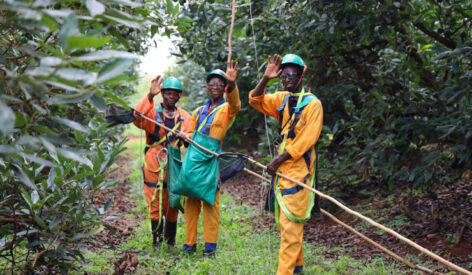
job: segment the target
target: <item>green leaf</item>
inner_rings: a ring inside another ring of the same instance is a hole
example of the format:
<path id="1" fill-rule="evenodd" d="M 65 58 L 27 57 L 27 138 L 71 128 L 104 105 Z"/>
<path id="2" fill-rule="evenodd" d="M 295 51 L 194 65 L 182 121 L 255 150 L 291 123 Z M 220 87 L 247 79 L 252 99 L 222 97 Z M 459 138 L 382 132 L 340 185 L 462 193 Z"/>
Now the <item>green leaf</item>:
<path id="1" fill-rule="evenodd" d="M 172 15 L 173 13 L 173 4 L 172 0 L 166 0 L 166 3 L 167 11 L 166 11 L 168 15 Z"/>
<path id="2" fill-rule="evenodd" d="M 179 5 L 178 4 L 176 5 L 175 6 L 173 10 L 173 16 L 176 16 L 178 14 L 179 10 Z"/>
<path id="3" fill-rule="evenodd" d="M 85 85 L 90 85 L 95 82 L 97 75 L 95 72 L 89 72 L 84 70 L 71 68 L 66 68 L 57 70 L 55 75 L 61 78 L 73 81 L 83 81 Z"/>
<path id="4" fill-rule="evenodd" d="M 96 0 L 86 0 L 86 6 L 89 12 L 92 17 L 104 13 L 105 9 L 105 6 L 101 3 Z"/>
<path id="5" fill-rule="evenodd" d="M 101 69 L 98 74 L 97 82 L 100 83 L 113 78 L 120 75 L 121 74 L 133 64 L 133 60 L 127 59 L 123 59 L 119 58 L 111 61 L 104 65 Z"/>
<path id="6" fill-rule="evenodd" d="M 64 125 L 70 128 L 81 132 L 88 133 L 89 131 L 89 129 L 81 124 L 77 122 L 70 120 L 67 119 L 54 117 L 52 120 L 59 123 Z"/>
<path id="7" fill-rule="evenodd" d="M 14 164 L 13 166 L 16 174 L 17 176 L 23 184 L 30 188 L 34 190 L 37 190 L 37 187 L 25 173 L 22 168 Z"/>
<path id="8" fill-rule="evenodd" d="M 67 45 L 69 49 L 77 49 L 81 50 L 91 48 L 97 48 L 101 47 L 111 40 L 111 38 L 110 37 L 106 37 L 84 36 L 74 36 L 76 35 L 67 37 Z"/>
<path id="9" fill-rule="evenodd" d="M 133 21 L 120 18 L 104 14 L 106 15 L 100 15 L 112 21 L 114 21 L 123 25 L 127 26 L 131 28 L 137 29 L 141 29 L 142 27 L 142 25 L 140 23 Z"/>
<path id="10" fill-rule="evenodd" d="M 15 147 L 7 145 L 0 145 L 0 154 L 4 154 L 15 153 L 17 152 L 17 149 Z"/>
<path id="11" fill-rule="evenodd" d="M 106 104 L 102 97 L 101 97 L 96 94 L 94 94 L 90 99 L 90 101 L 96 109 L 102 112 L 105 112 L 106 108 Z"/>
<path id="12" fill-rule="evenodd" d="M 22 153 L 24 152 L 19 152 L 20 155 L 24 158 L 36 163 L 49 167 L 55 167 L 56 165 L 50 161 L 30 154 Z"/>
<path id="13" fill-rule="evenodd" d="M 79 30 L 77 17 L 75 13 L 71 13 L 65 20 L 65 21 L 61 29 L 58 34 L 59 40 L 63 46 L 67 46 L 67 38 L 71 36 L 75 36 L 80 35 L 80 31 Z"/>
<path id="14" fill-rule="evenodd" d="M 111 199 L 108 199 L 104 206 L 104 212 L 106 212 L 112 204 L 113 200 L 113 198 L 109 198 Z"/>
<path id="15" fill-rule="evenodd" d="M 57 148 L 58 153 L 62 155 L 64 157 L 72 160 L 77 161 L 86 165 L 91 168 L 93 168 L 93 165 L 90 160 L 83 156 L 82 156 L 79 154 L 70 150 L 62 148 Z"/>
<path id="16" fill-rule="evenodd" d="M 15 124 L 15 118 L 16 120 L 15 114 L 12 110 L 11 108 L 4 104 L 0 100 L 0 135 L 4 136 L 12 132 L 14 128 Z"/>
<path id="17" fill-rule="evenodd" d="M 51 97 L 49 101 L 52 103 L 60 104 L 69 103 L 74 103 L 89 99 L 91 97 L 95 94 L 95 91 L 89 91 L 91 92 L 83 93 L 82 92 L 71 95 L 69 93 L 67 98 L 61 97 Z"/>
<path id="18" fill-rule="evenodd" d="M 83 61 L 93 61 L 104 60 L 114 58 L 132 59 L 136 59 L 140 58 L 140 56 L 136 54 L 122 51 L 110 50 L 101 50 L 90 53 L 75 58 L 72 60 Z"/>

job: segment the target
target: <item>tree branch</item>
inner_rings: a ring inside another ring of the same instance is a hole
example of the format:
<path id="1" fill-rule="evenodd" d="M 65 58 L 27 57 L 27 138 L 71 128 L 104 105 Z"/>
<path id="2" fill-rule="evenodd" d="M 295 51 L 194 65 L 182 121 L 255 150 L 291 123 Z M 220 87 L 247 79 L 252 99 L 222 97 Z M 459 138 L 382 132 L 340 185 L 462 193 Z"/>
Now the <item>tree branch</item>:
<path id="1" fill-rule="evenodd" d="M 421 22 L 416 22 L 412 24 L 427 35 L 451 49 L 455 49 L 457 45 L 455 44 L 457 43 L 450 39 L 442 36 L 436 32 L 428 30 Z"/>

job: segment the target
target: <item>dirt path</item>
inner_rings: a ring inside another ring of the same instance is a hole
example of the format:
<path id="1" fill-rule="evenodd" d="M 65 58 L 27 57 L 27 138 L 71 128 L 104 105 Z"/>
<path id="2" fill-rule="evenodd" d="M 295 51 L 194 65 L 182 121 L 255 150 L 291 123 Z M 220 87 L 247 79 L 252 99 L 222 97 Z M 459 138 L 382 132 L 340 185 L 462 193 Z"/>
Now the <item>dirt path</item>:
<path id="1" fill-rule="evenodd" d="M 437 253 L 439 251 L 441 256 L 467 269 L 471 269 L 472 259 L 472 237 L 471 224 L 460 226 L 461 222 L 470 221 L 472 210 L 472 180 L 470 183 L 443 191 L 444 196 L 450 196 L 453 200 L 442 204 L 442 221 L 449 223 L 441 226 L 439 230 L 429 234 L 424 234 L 434 226 L 428 219 L 431 206 L 434 202 L 423 197 L 417 198 L 413 206 L 415 213 L 418 217 L 418 222 L 413 221 L 412 225 L 400 224 L 393 229 L 408 237 L 422 246 Z M 325 216 L 318 215 L 312 218 L 305 226 L 304 240 L 318 246 L 337 247 L 341 248 L 352 257 L 362 259 L 378 257 L 387 257 L 387 255 L 346 230 Z M 252 205 L 259 213 L 263 208 L 263 190 L 259 181 L 250 175 L 241 173 L 222 185 L 222 192 L 226 192 L 237 198 L 237 202 Z M 392 236 L 385 234 L 379 235 L 373 232 L 381 232 L 369 226 L 367 236 L 373 239 L 401 256 L 418 256 L 417 250 L 399 242 Z M 378 211 L 387 209 L 387 214 L 383 219 L 382 224 L 394 220 L 398 216 L 403 214 L 402 203 L 395 202 L 387 203 L 373 200 L 365 210 Z M 358 221 L 353 219 L 349 214 L 327 207 L 328 211 L 335 214 L 337 218 L 352 226 L 357 225 Z M 254 228 L 266 227 L 274 223 L 272 215 L 262 214 L 260 219 L 254 222 Z M 456 232 L 463 227 L 460 243 L 455 244 L 456 237 L 452 241 L 450 236 L 457 236 Z M 360 200 L 345 201 L 348 206 L 356 205 Z M 431 262 L 429 258 L 421 255 L 420 260 Z M 456 224 L 452 221 L 454 217 L 447 212 L 456 214 Z M 443 271 L 447 271 L 442 265 L 436 264 Z M 325 257 L 336 257 L 328 252 Z M 379 193 L 378 197 L 382 198 L 385 194 Z M 330 204 L 324 204 L 325 208 Z"/>
<path id="2" fill-rule="evenodd" d="M 131 172 L 130 164 L 134 161 L 131 157 L 127 157 L 123 154 L 116 160 L 116 165 L 121 168 L 109 175 L 109 179 L 118 179 L 119 182 L 112 188 L 97 194 L 93 199 L 94 204 L 98 206 L 104 205 L 109 199 L 113 200 L 112 205 L 106 213 L 106 216 L 110 216 L 110 218 L 106 220 L 107 225 L 103 231 L 98 234 L 93 236 L 92 240 L 88 247 L 92 251 L 103 248 L 113 249 L 118 245 L 131 237 L 134 229 L 138 228 L 140 222 L 144 217 L 137 214 L 137 205 L 134 200 L 130 198 L 132 192 L 131 187 L 132 183 L 126 178 Z"/>
<path id="3" fill-rule="evenodd" d="M 409 225 L 401 224 L 393 229 L 419 244 L 435 252 L 440 251 L 441 256 L 467 269 L 471 269 L 472 259 L 472 236 L 471 223 L 462 223 L 470 220 L 472 213 L 472 180 L 470 183 L 438 192 L 440 198 L 447 198 L 446 203 L 442 203 L 440 211 L 446 224 L 441 226 L 437 232 L 425 234 L 433 225 L 428 219 L 430 210 L 435 203 L 425 198 L 418 198 L 413 202 L 396 202 L 386 203 L 379 200 L 372 200 L 364 210 L 377 211 L 383 210 L 387 215 L 383 217 L 382 224 L 394 220 L 405 211 L 401 207 L 409 203 L 418 218 Z M 128 167 L 133 160 L 122 155 L 117 161 L 117 166 L 122 168 L 114 172 L 110 177 L 120 179 L 119 183 L 113 188 L 94 197 L 94 204 L 103 206 L 111 197 L 114 202 L 107 212 L 107 216 L 119 216 L 119 218 L 107 220 L 108 226 L 100 233 L 94 236 L 88 246 L 91 251 L 101 248 L 107 248 L 112 249 L 132 236 L 133 229 L 138 228 L 139 222 L 144 218 L 136 213 L 136 203 L 130 198 L 131 190 L 131 184 L 127 178 L 131 171 Z M 387 256 L 379 250 L 373 247 L 335 223 L 326 216 L 317 215 L 306 223 L 304 240 L 318 246 L 326 246 L 330 248 L 340 247 L 343 254 L 349 253 L 351 257 L 362 259 Z M 240 173 L 222 185 L 221 191 L 235 197 L 237 203 L 244 203 L 254 207 L 254 211 L 260 213 L 260 218 L 253 221 L 254 230 L 268 227 L 274 224 L 273 215 L 263 211 L 265 190 L 257 179 L 244 173 Z M 386 234 L 378 235 L 379 231 L 367 226 L 368 236 L 401 256 L 418 256 L 417 250 L 397 241 L 394 237 Z M 351 216 L 325 204 L 325 208 L 339 219 L 352 226 L 358 225 L 359 221 L 355 220 Z M 355 198 L 344 203 L 359 211 L 360 200 Z M 327 251 L 325 257 L 329 258 L 337 257 L 339 253 Z M 460 242 L 456 244 L 458 232 L 462 229 Z M 381 198 L 387 195 L 380 193 L 375 196 Z M 429 258 L 422 256 L 421 261 L 429 261 Z M 441 271 L 448 271 L 441 266 Z"/>

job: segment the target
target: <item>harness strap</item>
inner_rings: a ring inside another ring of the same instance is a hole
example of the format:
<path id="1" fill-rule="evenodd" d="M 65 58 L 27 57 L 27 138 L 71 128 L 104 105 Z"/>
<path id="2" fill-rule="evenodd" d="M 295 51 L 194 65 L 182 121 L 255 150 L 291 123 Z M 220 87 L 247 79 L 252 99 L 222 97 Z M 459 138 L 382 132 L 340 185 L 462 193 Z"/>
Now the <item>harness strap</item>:
<path id="1" fill-rule="evenodd" d="M 295 215 L 288 209 L 283 200 L 283 196 L 290 195 L 294 195 L 304 188 L 298 185 L 291 188 L 281 190 L 280 186 L 278 182 L 279 180 L 277 175 L 274 180 L 275 206 L 276 225 L 279 227 L 279 207 L 287 218 L 292 221 L 303 223 L 310 219 L 315 197 L 311 191 L 309 194 L 308 203 L 305 215 L 303 218 Z M 309 94 L 309 95 L 305 97 L 305 88 L 303 88 L 300 94 L 296 94 L 299 96 L 295 110 L 290 119 L 289 119 L 284 127 L 280 127 L 280 134 L 283 135 L 283 140 L 279 149 L 279 154 L 283 153 L 285 148 L 286 142 L 288 138 L 295 138 L 295 126 L 299 120 L 303 109 L 312 99 L 317 98 Z M 315 188 L 315 177 L 316 171 L 313 172 L 311 178 L 309 178 L 310 166 L 311 149 L 303 154 L 303 157 L 308 169 L 308 173 L 305 177 L 304 182 L 309 181 L 308 186 Z M 283 112 L 290 95 L 285 97 L 281 107 L 277 108 L 279 112 L 279 128 L 283 120 Z M 284 130 L 285 126 L 290 122 L 289 128 Z"/>
<path id="2" fill-rule="evenodd" d="M 304 188 L 301 186 L 297 185 L 297 186 L 290 188 L 286 189 L 282 189 L 282 196 L 291 195 L 295 194 Z"/>
<path id="3" fill-rule="evenodd" d="M 159 189 L 159 222 L 157 228 L 161 226 L 160 225 L 162 221 L 162 200 L 164 184 L 164 169 L 167 165 L 167 157 L 166 157 L 164 162 L 158 169 L 160 173 L 159 174 L 159 178 L 154 191 L 153 196 L 149 204 L 148 205 L 148 217 L 151 218 L 151 206 L 155 200 L 157 196 L 157 194 Z"/>
<path id="4" fill-rule="evenodd" d="M 144 185 L 145 183 L 148 187 L 155 188 L 159 186 L 159 183 L 155 183 L 146 181 L 144 181 Z M 164 183 L 163 186 L 163 188 L 167 188 L 167 183 Z"/>
<path id="5" fill-rule="evenodd" d="M 223 107 L 223 105 L 228 104 L 227 102 L 226 102 L 222 104 L 213 109 L 204 119 L 199 125 L 197 129 L 197 131 L 199 131 L 200 132 L 202 128 L 206 126 L 208 119 L 215 113 Z M 200 111 L 198 116 L 197 121 L 199 120 L 205 106 L 201 106 L 203 107 L 199 109 L 202 111 Z"/>

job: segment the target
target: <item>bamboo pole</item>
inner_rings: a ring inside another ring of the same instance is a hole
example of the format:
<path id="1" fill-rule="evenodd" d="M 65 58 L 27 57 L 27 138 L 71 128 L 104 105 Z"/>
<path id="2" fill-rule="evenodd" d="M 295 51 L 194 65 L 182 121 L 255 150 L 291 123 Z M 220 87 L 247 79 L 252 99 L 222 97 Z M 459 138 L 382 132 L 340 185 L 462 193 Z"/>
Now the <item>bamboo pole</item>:
<path id="1" fill-rule="evenodd" d="M 380 229 L 390 234 L 434 259 L 449 267 L 454 270 L 462 273 L 468 275 L 472 275 L 472 272 L 469 271 L 445 259 L 412 241 L 396 232 L 349 208 L 345 206 L 334 198 L 319 191 L 303 183 L 278 172 L 276 174 L 280 177 L 290 181 L 298 185 L 303 187 L 325 199 L 330 201 L 345 211 L 369 223 L 375 227 Z M 175 133 L 175 131 L 158 122 L 151 119 L 138 112 L 135 112 L 139 115 L 144 119 L 149 121 L 161 127 L 170 132 Z M 219 156 L 219 154 L 208 149 L 200 145 L 191 139 L 187 139 L 186 141 L 196 146 L 206 152 L 211 154 L 215 156 Z M 267 170 L 267 166 L 252 159 L 253 158 L 247 158 L 248 161 L 265 170 Z M 266 179 L 266 178 L 261 176 L 254 172 L 248 169 L 244 168 L 244 171 L 252 175 L 257 174 L 256 177 Z"/>

